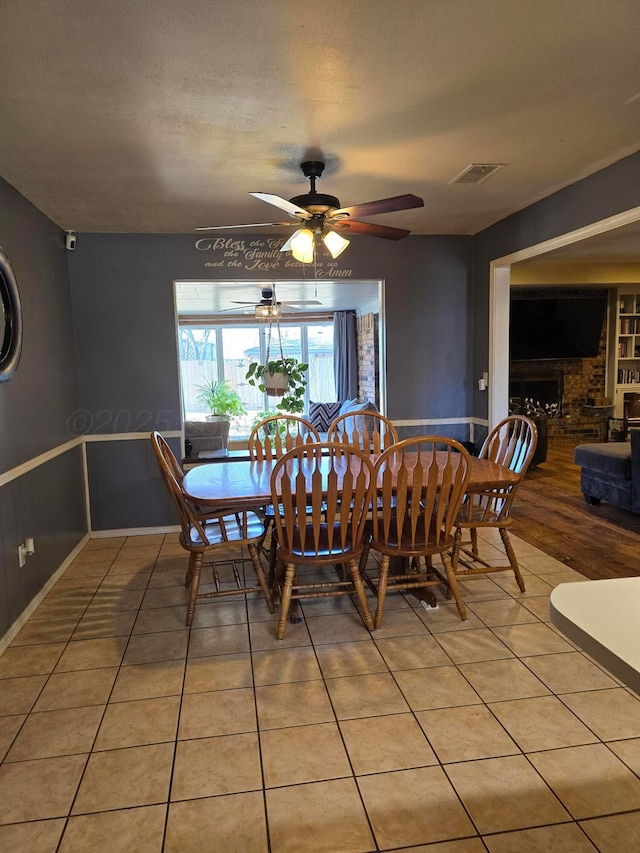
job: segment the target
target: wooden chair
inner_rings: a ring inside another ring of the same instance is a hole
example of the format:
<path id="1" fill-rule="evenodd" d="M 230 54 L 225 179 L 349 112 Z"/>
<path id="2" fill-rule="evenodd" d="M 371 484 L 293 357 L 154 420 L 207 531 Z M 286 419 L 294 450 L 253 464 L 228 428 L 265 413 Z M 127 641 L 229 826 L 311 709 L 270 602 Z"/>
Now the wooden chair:
<path id="1" fill-rule="evenodd" d="M 466 619 L 466 609 L 461 599 L 457 581 L 449 556 L 453 543 L 453 527 L 461 506 L 469 476 L 470 457 L 464 447 L 452 439 L 436 436 L 423 436 L 404 440 L 385 450 L 376 462 L 375 473 L 379 497 L 373 508 L 373 518 L 367 525 L 369 536 L 361 560 L 362 577 L 377 597 L 375 628 L 381 628 L 387 591 L 414 589 L 444 584 L 455 599 L 461 619 Z M 382 557 L 377 577 L 367 563 L 370 550 L 377 551 Z M 395 563 L 407 567 L 403 570 L 389 572 L 391 557 L 402 558 Z M 444 574 L 435 567 L 432 560 L 434 555 L 440 555 L 444 570 Z M 425 561 L 424 571 L 420 559 Z"/>
<path id="2" fill-rule="evenodd" d="M 357 594 L 366 626 L 371 630 L 373 624 L 359 567 L 359 558 L 362 553 L 364 528 L 371 501 L 374 479 L 372 464 L 367 456 L 358 449 L 347 445 L 319 442 L 294 448 L 275 464 L 271 477 L 271 493 L 273 505 L 278 508 L 274 520 L 277 544 L 274 592 L 280 595 L 280 613 L 277 629 L 277 639 L 283 638 L 291 602 L 310 598 Z M 299 564 L 323 567 L 347 564 L 347 573 L 341 577 L 336 573 L 336 580 L 302 582 L 296 577 Z"/>
<path id="3" fill-rule="evenodd" d="M 250 434 L 248 447 L 250 458 L 254 461 L 279 459 L 286 453 L 294 448 L 305 444 L 319 441 L 319 434 L 316 428 L 307 420 L 299 416 L 282 414 L 268 417 L 257 423 Z M 264 528 L 263 549 L 269 564 L 268 578 L 270 587 L 273 585 L 275 568 L 275 528 L 273 527 L 274 509 L 272 505 L 263 506 Z M 271 528 L 271 537 L 269 549 L 264 547 L 269 528 Z"/>
<path id="4" fill-rule="evenodd" d="M 327 436 L 328 441 L 346 443 L 353 445 L 369 453 L 377 455 L 399 441 L 397 430 L 391 421 L 379 412 L 367 412 L 363 414 L 354 414 L 348 412 L 337 417 L 329 426 Z"/>
<path id="5" fill-rule="evenodd" d="M 462 506 L 457 520 L 452 561 L 457 576 L 484 574 L 512 570 L 521 591 L 525 593 L 525 584 L 507 530 L 511 523 L 510 513 L 517 487 L 524 477 L 535 452 L 537 441 L 537 429 L 531 418 L 513 414 L 497 424 L 487 437 L 479 454 L 479 458 L 489 459 L 520 475 L 519 481 L 505 489 L 497 489 L 468 494 Z M 509 564 L 496 566 L 490 564 L 479 556 L 477 532 L 481 528 L 498 528 Z M 467 528 L 470 532 L 470 549 L 462 546 L 462 532 Z"/>
<path id="6" fill-rule="evenodd" d="M 189 564 L 185 581 L 190 590 L 186 621 L 187 627 L 192 625 L 197 599 L 225 597 L 262 591 L 271 614 L 275 609 L 261 562 L 259 548 L 264 535 L 263 524 L 257 515 L 250 511 L 236 511 L 232 514 L 204 515 L 187 499 L 171 462 L 167 457 L 168 444 L 159 433 L 153 432 L 150 437 L 163 480 L 177 509 L 181 525 L 180 544 L 189 554 Z M 215 561 L 205 564 L 212 568 L 214 591 L 199 593 L 199 589 L 205 554 L 212 555 L 217 553 L 221 555 L 220 563 L 230 563 L 236 585 L 222 589 Z M 229 558 L 228 553 L 231 547 L 247 546 L 259 586 L 247 586 L 241 577 L 246 561 Z M 242 564 L 238 570 L 237 562 Z"/>

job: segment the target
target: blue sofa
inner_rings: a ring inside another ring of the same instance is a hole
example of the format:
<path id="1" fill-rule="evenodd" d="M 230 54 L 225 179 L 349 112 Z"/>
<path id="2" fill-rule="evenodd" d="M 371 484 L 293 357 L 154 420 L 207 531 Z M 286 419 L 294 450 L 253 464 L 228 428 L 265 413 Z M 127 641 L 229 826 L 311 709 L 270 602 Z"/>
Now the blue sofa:
<path id="1" fill-rule="evenodd" d="M 603 500 L 640 514 L 640 429 L 631 429 L 629 442 L 620 442 L 584 444 L 576 446 L 574 453 L 574 462 L 581 467 L 581 489 L 586 501 L 597 506 Z"/>

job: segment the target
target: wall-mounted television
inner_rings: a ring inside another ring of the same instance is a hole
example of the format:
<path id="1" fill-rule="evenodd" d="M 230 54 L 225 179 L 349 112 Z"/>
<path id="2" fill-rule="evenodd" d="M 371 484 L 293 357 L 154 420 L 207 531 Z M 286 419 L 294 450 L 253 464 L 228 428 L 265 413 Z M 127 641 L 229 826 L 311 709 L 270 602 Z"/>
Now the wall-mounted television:
<path id="1" fill-rule="evenodd" d="M 607 296 L 565 296 L 518 298 L 512 295 L 510 317 L 510 361 L 525 361 L 558 359 L 591 358 L 597 356 L 607 308 Z"/>

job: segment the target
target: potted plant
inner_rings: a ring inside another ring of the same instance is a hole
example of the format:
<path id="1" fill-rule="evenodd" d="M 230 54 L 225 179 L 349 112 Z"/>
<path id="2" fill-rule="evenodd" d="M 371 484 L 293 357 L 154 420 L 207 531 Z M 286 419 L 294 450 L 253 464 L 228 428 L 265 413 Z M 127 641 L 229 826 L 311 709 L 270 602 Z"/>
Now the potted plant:
<path id="1" fill-rule="evenodd" d="M 249 366 L 245 377 L 251 386 L 257 387 L 269 396 L 280 396 L 282 400 L 274 407 L 278 410 L 291 413 L 304 411 L 304 397 L 307 381 L 305 374 L 308 369 L 308 364 L 302 363 L 293 357 L 284 357 L 269 360 L 264 365 L 253 361 Z"/>
<path id="2" fill-rule="evenodd" d="M 229 420 L 247 413 L 237 391 L 231 387 L 227 381 L 217 382 L 213 380 L 207 380 L 201 385 L 197 386 L 198 390 L 197 399 L 209 409 L 211 413 L 206 419 L 210 421 L 221 420 Z"/>

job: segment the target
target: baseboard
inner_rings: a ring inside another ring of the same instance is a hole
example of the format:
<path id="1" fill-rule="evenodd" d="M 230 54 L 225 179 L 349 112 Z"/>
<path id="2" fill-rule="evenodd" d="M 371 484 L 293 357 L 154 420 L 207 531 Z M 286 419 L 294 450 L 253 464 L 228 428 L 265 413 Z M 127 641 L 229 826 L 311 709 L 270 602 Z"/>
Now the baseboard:
<path id="1" fill-rule="evenodd" d="M 120 537 L 126 537 L 150 535 L 179 533 L 181 529 L 178 524 L 173 526 L 168 526 L 141 528 L 132 528 L 92 531 L 90 535 L 90 539 L 96 539 Z"/>
<path id="2" fill-rule="evenodd" d="M 59 567 L 35 596 L 20 615 L 10 627 L 0 640 L 0 655 L 6 649 L 51 589 L 64 573 L 69 566 L 81 551 L 90 538 L 90 536 L 87 532 L 74 548 Z"/>

